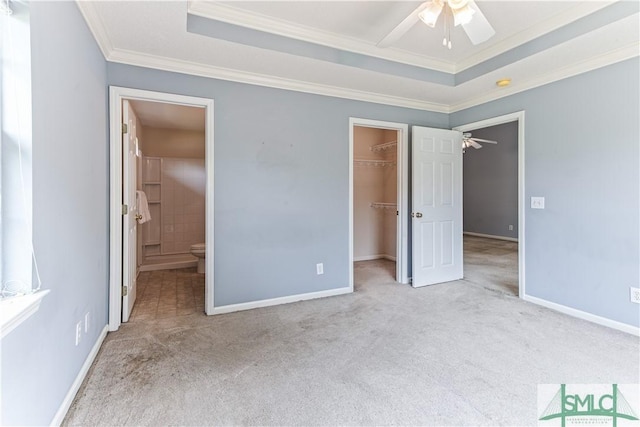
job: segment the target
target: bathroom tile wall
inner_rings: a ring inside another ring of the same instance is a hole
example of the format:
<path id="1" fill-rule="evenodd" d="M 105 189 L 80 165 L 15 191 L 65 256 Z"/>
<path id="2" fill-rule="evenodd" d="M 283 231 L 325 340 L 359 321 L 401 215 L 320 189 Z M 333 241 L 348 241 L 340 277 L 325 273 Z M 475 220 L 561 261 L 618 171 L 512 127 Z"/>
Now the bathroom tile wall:
<path id="1" fill-rule="evenodd" d="M 206 177 L 204 159 L 172 158 L 162 158 L 161 175 L 161 198 L 162 202 L 161 250 L 162 254 L 188 253 L 192 244 L 205 242 L 205 189 Z"/>

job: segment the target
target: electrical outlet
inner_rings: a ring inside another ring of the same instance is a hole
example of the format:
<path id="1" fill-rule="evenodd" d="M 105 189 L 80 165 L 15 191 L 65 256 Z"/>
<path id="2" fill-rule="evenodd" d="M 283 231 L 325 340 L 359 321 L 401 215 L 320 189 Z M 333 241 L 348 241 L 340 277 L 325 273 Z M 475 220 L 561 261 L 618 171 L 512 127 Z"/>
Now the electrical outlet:
<path id="1" fill-rule="evenodd" d="M 84 332 L 87 333 L 88 333 L 89 327 L 90 314 L 88 311 L 85 315 L 84 320 Z"/>
<path id="2" fill-rule="evenodd" d="M 317 275 L 322 275 L 323 273 L 323 263 L 320 263 L 316 264 Z"/>
<path id="3" fill-rule="evenodd" d="M 78 346 L 81 340 L 82 334 L 82 321 L 81 321 L 76 324 L 75 340 L 75 345 Z"/>
<path id="4" fill-rule="evenodd" d="M 630 300 L 631 302 L 640 304 L 640 288 L 638 288 L 630 287 Z"/>
<path id="5" fill-rule="evenodd" d="M 534 209 L 544 209 L 545 207 L 545 198 L 543 197 L 531 197 L 531 208 Z"/>
<path id="6" fill-rule="evenodd" d="M 513 229 L 513 225 L 509 225 L 508 228 L 509 231 L 513 231 L 514 227 Z"/>

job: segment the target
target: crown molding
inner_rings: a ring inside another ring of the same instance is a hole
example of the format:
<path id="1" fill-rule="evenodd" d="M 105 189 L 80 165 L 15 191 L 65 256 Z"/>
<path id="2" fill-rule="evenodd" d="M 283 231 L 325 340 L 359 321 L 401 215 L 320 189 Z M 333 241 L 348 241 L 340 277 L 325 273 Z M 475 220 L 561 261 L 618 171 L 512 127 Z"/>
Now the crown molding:
<path id="1" fill-rule="evenodd" d="M 558 29 L 595 12 L 620 0 L 604 0 L 602 1 L 585 1 L 576 6 L 566 10 L 558 14 L 553 17 L 514 35 L 457 63 L 455 69 L 455 74 L 491 59 L 499 55 L 537 38 L 543 35 Z"/>
<path id="2" fill-rule="evenodd" d="M 391 61 L 447 73 L 453 74 L 456 68 L 455 64 L 411 53 L 400 49 L 390 48 L 382 49 L 368 42 L 351 37 L 337 34 L 270 17 L 253 12 L 249 13 L 240 9 L 214 2 L 197 0 L 191 0 L 188 6 L 188 13 L 208 19 L 220 21 L 235 25 L 294 39 L 342 50 Z"/>
<path id="3" fill-rule="evenodd" d="M 108 33 L 100 16 L 95 7 L 94 2 L 88 1 L 76 0 L 77 5 L 97 43 L 105 59 L 108 59 L 111 51 L 113 51 L 114 47 L 108 35 Z"/>
<path id="4" fill-rule="evenodd" d="M 573 64 L 509 87 L 505 89 L 496 89 L 471 99 L 449 105 L 421 100 L 377 93 L 277 77 L 180 60 L 114 48 L 107 31 L 93 2 L 75 0 L 103 55 L 107 61 L 223 80 L 334 97 L 441 113 L 453 113 L 577 75 L 629 59 L 640 55 L 640 42 L 635 42 L 608 52 Z"/>
<path id="5" fill-rule="evenodd" d="M 456 104 L 450 106 L 449 112 L 453 113 L 522 92 L 571 77 L 591 71 L 629 59 L 640 56 L 640 42 L 635 42 L 630 44 L 608 52 L 573 64 L 553 71 L 505 89 L 498 89 L 466 101 Z"/>
<path id="6" fill-rule="evenodd" d="M 407 98 L 340 87 L 302 81 L 231 69 L 181 60 L 118 49 L 112 49 L 107 61 L 130 65 L 217 79 L 274 88 L 347 99 L 434 112 L 449 113 L 449 109 L 447 105 L 429 102 L 417 99 Z"/>

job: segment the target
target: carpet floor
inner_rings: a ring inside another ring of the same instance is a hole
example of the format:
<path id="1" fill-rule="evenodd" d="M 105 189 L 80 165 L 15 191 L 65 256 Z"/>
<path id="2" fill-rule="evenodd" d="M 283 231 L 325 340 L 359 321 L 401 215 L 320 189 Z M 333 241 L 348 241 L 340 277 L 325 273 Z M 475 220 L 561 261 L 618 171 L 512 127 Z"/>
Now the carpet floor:
<path id="1" fill-rule="evenodd" d="M 517 299 L 517 246 L 465 237 L 465 279 L 418 289 L 393 282 L 393 263 L 378 261 L 355 263 L 356 291 L 352 294 L 209 317 L 197 314 L 132 322 L 109 334 L 65 419 L 64 425 L 491 425 L 537 425 L 540 412 L 537 401 L 537 384 L 639 383 L 639 338 L 571 317 Z"/>

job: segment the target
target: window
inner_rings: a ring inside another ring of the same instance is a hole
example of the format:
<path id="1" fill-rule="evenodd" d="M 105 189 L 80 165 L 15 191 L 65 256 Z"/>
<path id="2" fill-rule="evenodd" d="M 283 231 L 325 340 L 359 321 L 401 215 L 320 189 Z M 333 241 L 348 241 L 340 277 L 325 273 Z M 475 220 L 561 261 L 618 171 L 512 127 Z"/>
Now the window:
<path id="1" fill-rule="evenodd" d="M 18 0 L 10 3 L 5 0 L 0 0 L 0 17 L 1 21 L 0 56 L 2 60 L 0 66 L 0 116 L 1 132 L 0 159 L 0 276 L 2 285 L 0 295 L 2 306 L 1 322 L 3 336 L 36 310 L 44 292 L 37 292 L 41 286 L 32 244 L 32 192 L 31 173 L 32 169 L 31 118 L 31 63 L 29 5 Z"/>

